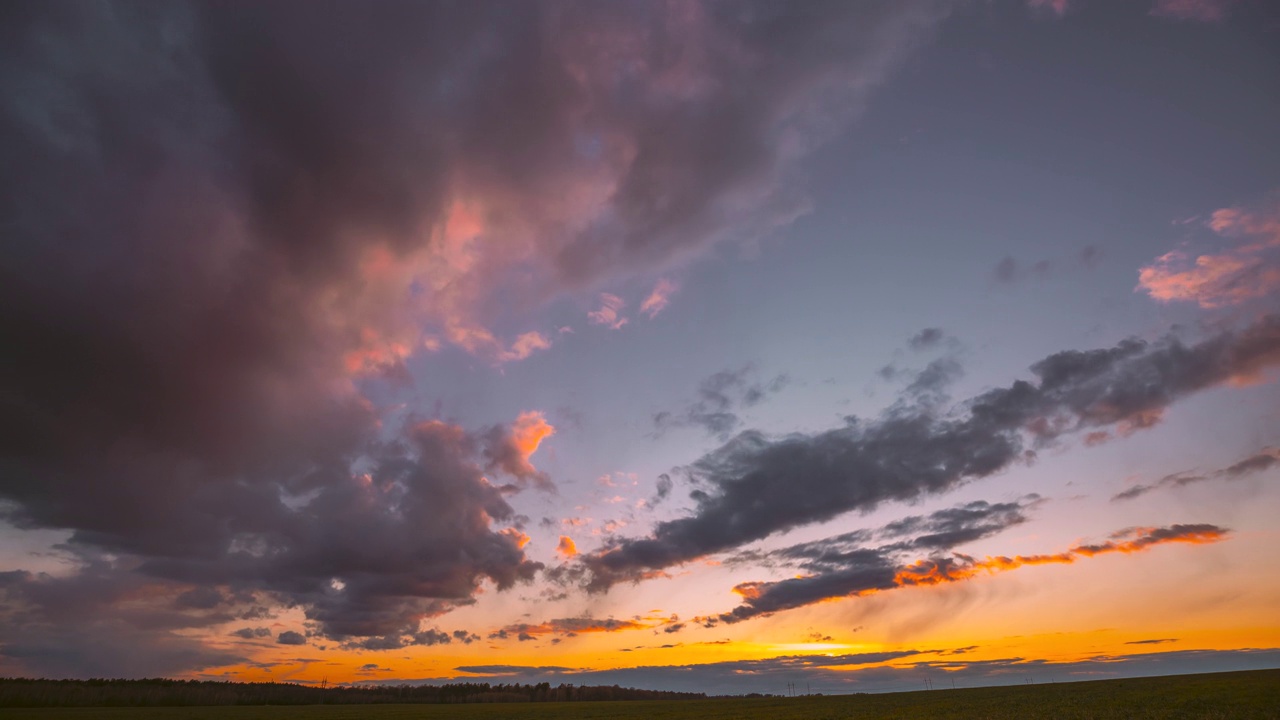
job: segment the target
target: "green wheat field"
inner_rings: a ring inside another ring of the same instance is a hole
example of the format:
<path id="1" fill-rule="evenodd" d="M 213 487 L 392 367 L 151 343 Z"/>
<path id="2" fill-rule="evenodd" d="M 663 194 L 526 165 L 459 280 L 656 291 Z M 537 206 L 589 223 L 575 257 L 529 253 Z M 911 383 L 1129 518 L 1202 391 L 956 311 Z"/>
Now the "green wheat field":
<path id="1" fill-rule="evenodd" d="M 1189 718 L 1204 719 L 1280 719 L 1280 670 L 1257 671 L 901 693 L 789 698 L 726 698 L 684 701 L 590 702 L 443 705 L 249 706 L 137 708 L 0 709 L 0 716 L 6 720 L 66 720 L 87 718 L 158 720 L 343 720 L 476 719 L 549 720 L 557 718 L 589 719 L 726 720 L 732 719 L 807 720 L 952 718 L 957 719 L 1032 719 L 1131 720 Z"/>

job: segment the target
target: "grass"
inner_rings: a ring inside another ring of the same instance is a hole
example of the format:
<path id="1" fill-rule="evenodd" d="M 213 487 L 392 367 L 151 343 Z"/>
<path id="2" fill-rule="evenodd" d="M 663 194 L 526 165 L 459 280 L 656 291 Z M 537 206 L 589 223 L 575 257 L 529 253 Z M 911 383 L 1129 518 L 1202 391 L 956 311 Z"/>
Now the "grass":
<path id="1" fill-rule="evenodd" d="M 1280 670 L 1257 671 L 901 693 L 818 697 L 668 701 L 443 705 L 301 706 L 261 707 L 3 709 L 0 714 L 6 720 L 86 720 L 90 718 L 156 720 L 453 720 L 550 720 L 556 718 L 590 719 L 723 720 L 754 718 L 773 720 L 932 719 L 983 720 L 1052 718 L 1056 720 L 1280 719 Z"/>

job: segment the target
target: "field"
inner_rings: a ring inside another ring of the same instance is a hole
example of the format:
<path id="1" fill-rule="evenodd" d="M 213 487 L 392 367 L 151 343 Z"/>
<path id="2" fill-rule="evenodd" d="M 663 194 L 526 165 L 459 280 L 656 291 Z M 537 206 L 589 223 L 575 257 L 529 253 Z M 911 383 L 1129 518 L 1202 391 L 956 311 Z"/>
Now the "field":
<path id="1" fill-rule="evenodd" d="M 669 702 L 664 701 L 447 705 L 398 705 L 255 707 L 12 709 L 0 710 L 6 720 L 138 719 L 147 720 L 413 720 L 475 719 L 550 720 L 558 718 L 599 719 L 722 720 L 756 718 L 772 720 L 915 719 L 1053 719 L 1106 720 L 1266 718 L 1280 720 L 1280 670 L 1242 672 L 886 694 L 790 698 L 724 699 Z"/>

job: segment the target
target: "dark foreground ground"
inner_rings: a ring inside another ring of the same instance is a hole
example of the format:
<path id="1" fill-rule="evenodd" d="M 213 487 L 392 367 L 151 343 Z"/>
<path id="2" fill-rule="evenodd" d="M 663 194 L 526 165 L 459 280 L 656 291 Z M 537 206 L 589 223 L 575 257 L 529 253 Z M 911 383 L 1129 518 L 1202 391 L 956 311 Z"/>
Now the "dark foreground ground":
<path id="1" fill-rule="evenodd" d="M 121 719 L 160 720 L 343 720 L 476 719 L 551 720 L 557 718 L 647 720 L 720 720 L 758 718 L 763 720 L 912 719 L 1067 719 L 1094 720 L 1129 719 L 1280 719 L 1280 670 L 1242 672 L 886 694 L 788 698 L 663 701 L 494 704 L 250 707 L 7 709 L 0 711 L 5 720 Z"/>

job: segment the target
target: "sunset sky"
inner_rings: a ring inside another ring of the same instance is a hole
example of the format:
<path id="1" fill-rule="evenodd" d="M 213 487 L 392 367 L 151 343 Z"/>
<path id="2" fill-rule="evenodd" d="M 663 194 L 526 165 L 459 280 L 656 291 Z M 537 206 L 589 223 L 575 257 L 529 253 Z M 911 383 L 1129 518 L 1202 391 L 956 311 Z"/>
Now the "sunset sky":
<path id="1" fill-rule="evenodd" d="M 783 692 L 790 681 L 827 694 L 1280 666 L 1280 7 L 1266 0 L 1025 0 L 506 2 L 31 2 L 0 8 L 0 676 L 198 678 L 338 683 L 467 680 L 607 684 L 716 693 Z"/>

